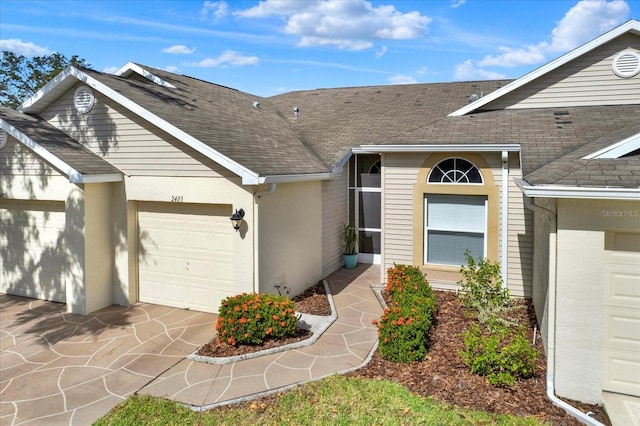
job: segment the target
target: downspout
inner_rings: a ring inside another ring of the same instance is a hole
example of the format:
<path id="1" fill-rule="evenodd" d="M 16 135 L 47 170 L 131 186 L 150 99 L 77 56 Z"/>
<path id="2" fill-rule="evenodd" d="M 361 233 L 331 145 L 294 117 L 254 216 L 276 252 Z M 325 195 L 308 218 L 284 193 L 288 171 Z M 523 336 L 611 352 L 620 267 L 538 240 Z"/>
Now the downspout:
<path id="1" fill-rule="evenodd" d="M 253 267 L 254 271 L 253 284 L 253 290 L 255 293 L 259 293 L 259 250 L 258 221 L 259 207 L 258 200 L 264 195 L 274 192 L 278 184 L 274 183 L 270 183 L 268 189 L 257 191 L 254 195 L 253 218 L 252 217 L 253 225 L 253 243 L 254 247 L 253 254 Z"/>
<path id="2" fill-rule="evenodd" d="M 504 288 L 508 288 L 508 221 L 509 185 L 509 155 L 508 151 L 502 151 L 502 211 L 501 236 L 502 234 L 501 252 L 502 287 Z"/>
<path id="3" fill-rule="evenodd" d="M 556 323 L 556 302 L 557 280 L 556 276 L 557 256 L 557 227 L 556 214 L 550 210 L 534 204 L 530 197 L 524 196 L 526 209 L 546 215 L 551 220 L 551 230 L 549 238 L 549 279 L 547 295 L 548 295 L 548 329 L 546 387 L 548 399 L 556 406 L 564 410 L 570 415 L 587 425 L 594 426 L 604 426 L 603 424 L 560 399 L 555 394 L 555 385 L 554 381 L 555 369 L 555 345 Z"/>

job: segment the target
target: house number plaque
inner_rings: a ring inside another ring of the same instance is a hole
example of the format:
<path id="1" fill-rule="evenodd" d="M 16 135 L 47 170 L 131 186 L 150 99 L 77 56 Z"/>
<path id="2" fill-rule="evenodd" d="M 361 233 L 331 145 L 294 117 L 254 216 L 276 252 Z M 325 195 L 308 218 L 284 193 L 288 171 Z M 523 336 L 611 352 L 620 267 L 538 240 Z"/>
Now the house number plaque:
<path id="1" fill-rule="evenodd" d="M 171 195 L 171 202 L 176 203 L 182 203 L 183 201 L 183 196 L 181 195 Z"/>

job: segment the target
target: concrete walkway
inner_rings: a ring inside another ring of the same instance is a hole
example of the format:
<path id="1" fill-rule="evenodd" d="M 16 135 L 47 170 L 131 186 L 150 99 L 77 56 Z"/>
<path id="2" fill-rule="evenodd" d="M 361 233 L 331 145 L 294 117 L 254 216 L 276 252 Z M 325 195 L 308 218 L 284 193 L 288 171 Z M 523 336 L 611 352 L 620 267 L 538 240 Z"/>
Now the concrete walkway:
<path id="1" fill-rule="evenodd" d="M 110 307 L 86 316 L 64 313 L 66 305 L 0 294 L 0 425 L 88 425 L 107 413 L 116 405 L 135 393 L 164 396 L 201 409 L 232 402 L 326 376 L 362 365 L 375 345 L 377 332 L 371 321 L 381 315 L 382 309 L 369 285 L 380 283 L 379 266 L 360 265 L 354 270 L 341 269 L 328 278 L 339 317 L 313 345 L 225 365 L 216 365 L 186 360 L 187 356 L 215 335 L 216 315 L 140 303 L 130 307 Z"/>
<path id="2" fill-rule="evenodd" d="M 382 308 L 370 286 L 380 284 L 379 266 L 361 265 L 354 270 L 341 269 L 327 278 L 339 317 L 313 345 L 224 365 L 214 365 L 185 359 L 159 377 L 138 393 L 166 397 L 200 409 L 206 409 L 225 404 L 233 403 L 263 394 L 277 391 L 302 383 L 360 367 L 365 363 L 377 340 L 377 329 L 371 322 L 381 316 Z"/>

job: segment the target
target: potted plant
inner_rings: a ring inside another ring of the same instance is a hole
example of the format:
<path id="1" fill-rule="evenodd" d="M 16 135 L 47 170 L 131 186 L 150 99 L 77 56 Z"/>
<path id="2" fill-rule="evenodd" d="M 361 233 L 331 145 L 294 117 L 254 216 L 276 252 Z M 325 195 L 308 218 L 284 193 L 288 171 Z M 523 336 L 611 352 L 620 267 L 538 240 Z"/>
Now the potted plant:
<path id="1" fill-rule="evenodd" d="M 357 264 L 357 259 L 358 255 L 357 250 L 357 245 L 359 237 L 358 233 L 354 226 L 347 224 L 345 224 L 342 231 L 343 253 L 343 257 L 344 263 L 346 268 L 351 269 L 355 268 Z"/>

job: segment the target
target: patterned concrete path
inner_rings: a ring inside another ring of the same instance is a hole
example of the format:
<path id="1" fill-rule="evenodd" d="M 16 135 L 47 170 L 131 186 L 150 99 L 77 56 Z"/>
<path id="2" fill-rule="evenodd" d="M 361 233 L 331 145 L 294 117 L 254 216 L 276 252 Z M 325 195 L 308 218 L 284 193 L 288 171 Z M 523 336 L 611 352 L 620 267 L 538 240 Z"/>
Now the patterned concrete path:
<path id="1" fill-rule="evenodd" d="M 89 425 L 135 392 L 167 397 L 193 406 L 206 408 L 315 379 L 361 366 L 376 343 L 376 329 L 370 322 L 381 315 L 382 309 L 370 287 L 380 283 L 379 266 L 360 265 L 355 271 L 342 269 L 328 277 L 338 316 L 337 321 L 311 346 L 220 366 L 187 360 L 186 356 L 213 337 L 216 315 L 145 304 L 137 304 L 131 307 L 109 307 L 91 315 L 83 316 L 65 313 L 65 305 L 0 294 L 0 425 Z"/>
<path id="2" fill-rule="evenodd" d="M 379 266 L 361 266 L 353 270 L 341 269 L 327 278 L 336 308 L 338 318 L 313 345 L 224 365 L 214 365 L 185 359 L 142 389 L 140 393 L 166 397 L 195 407 L 210 408 L 214 406 L 236 402 L 258 394 L 271 392 L 359 367 L 365 363 L 377 340 L 377 329 L 372 324 L 372 320 L 380 318 L 383 309 L 371 289 L 371 285 L 380 285 Z"/>

